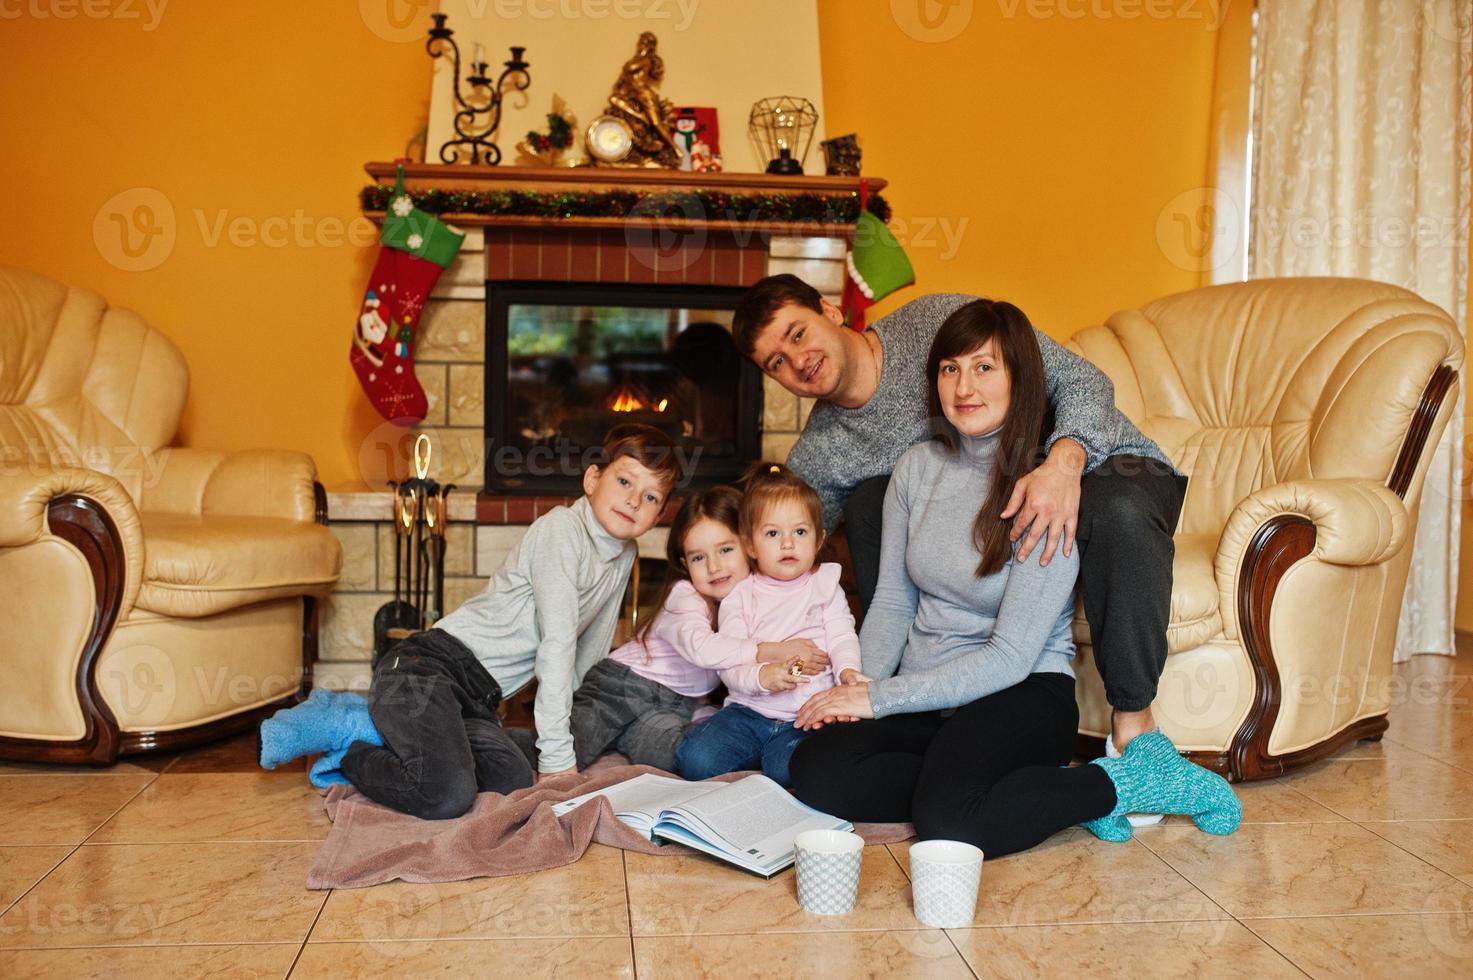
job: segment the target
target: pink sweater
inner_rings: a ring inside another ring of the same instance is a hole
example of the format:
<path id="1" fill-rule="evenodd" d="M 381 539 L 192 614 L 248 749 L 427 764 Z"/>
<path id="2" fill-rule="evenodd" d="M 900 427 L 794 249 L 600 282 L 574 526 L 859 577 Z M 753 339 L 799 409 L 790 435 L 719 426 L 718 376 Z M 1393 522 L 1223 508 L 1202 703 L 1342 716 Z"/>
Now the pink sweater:
<path id="1" fill-rule="evenodd" d="M 761 642 L 779 642 L 792 639 L 810 639 L 830 656 L 830 667 L 789 691 L 769 693 L 759 683 L 760 664 L 753 662 L 719 671 L 729 690 L 728 704 L 742 704 L 770 719 L 792 721 L 807 698 L 835 686 L 838 675 L 846 668 L 861 669 L 860 647 L 852 614 L 839 583 L 840 565 L 828 562 L 787 583 L 755 572 L 737 585 L 720 604 L 719 633 L 731 643 L 745 638 Z"/>
<path id="2" fill-rule="evenodd" d="M 686 696 L 703 696 L 718 686 L 718 669 L 741 667 L 754 662 L 757 655 L 757 640 L 748 638 L 732 639 L 712 630 L 707 602 L 688 580 L 675 585 L 647 634 L 648 650 L 637 639 L 631 640 L 608 655 L 635 673 Z"/>

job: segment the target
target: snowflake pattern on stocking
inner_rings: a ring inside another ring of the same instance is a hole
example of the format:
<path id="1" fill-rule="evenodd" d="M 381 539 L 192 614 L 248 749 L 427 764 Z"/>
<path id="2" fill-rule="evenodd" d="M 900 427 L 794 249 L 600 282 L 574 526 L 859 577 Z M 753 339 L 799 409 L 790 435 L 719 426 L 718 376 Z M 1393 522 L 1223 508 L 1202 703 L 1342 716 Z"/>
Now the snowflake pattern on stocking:
<path id="1" fill-rule="evenodd" d="M 392 209 L 395 215 L 399 217 L 407 217 L 413 209 L 413 204 L 408 195 L 401 195 L 394 198 L 391 204 Z"/>
<path id="2" fill-rule="evenodd" d="M 403 322 L 410 323 L 416 320 L 424 305 L 424 298 L 416 295 L 407 295 L 398 302 L 398 306 Z"/>

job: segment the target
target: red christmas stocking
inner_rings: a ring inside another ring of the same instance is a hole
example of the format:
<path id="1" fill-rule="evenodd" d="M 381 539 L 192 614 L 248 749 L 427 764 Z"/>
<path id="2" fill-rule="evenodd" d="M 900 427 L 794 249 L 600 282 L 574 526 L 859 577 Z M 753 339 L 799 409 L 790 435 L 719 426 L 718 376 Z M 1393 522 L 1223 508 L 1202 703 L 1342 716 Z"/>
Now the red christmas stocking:
<path id="1" fill-rule="evenodd" d="M 364 390 L 382 416 L 392 422 L 407 426 L 423 421 L 427 410 L 427 399 L 415 375 L 413 363 L 414 342 L 423 306 L 444 268 L 454 259 L 464 237 L 431 215 L 417 209 L 403 189 L 402 167 L 380 236 L 381 247 L 354 332 L 349 358 Z"/>

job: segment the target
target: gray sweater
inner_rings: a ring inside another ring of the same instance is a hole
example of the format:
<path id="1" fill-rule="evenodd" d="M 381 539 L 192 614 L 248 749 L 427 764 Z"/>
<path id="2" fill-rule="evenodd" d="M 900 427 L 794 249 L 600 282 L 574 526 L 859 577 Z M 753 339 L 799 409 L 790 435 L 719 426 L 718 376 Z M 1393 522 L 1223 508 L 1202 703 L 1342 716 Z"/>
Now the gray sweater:
<path id="1" fill-rule="evenodd" d="M 1013 558 L 998 572 L 980 579 L 974 575 L 980 556 L 972 541 L 972 520 L 992 485 L 998 437 L 994 434 L 963 440 L 955 454 L 931 439 L 913 446 L 898 461 L 885 496 L 882 547 L 877 587 L 860 635 L 864 673 L 875 680 L 868 689 L 875 716 L 958 707 L 1014 685 L 1036 671 L 1072 675 L 1074 588 L 1079 569 L 1078 546 L 1068 558 L 1058 551 L 1047 567 L 1040 566 L 1041 547 L 1022 565 Z"/>
<path id="2" fill-rule="evenodd" d="M 597 521 L 585 496 L 569 507 L 556 507 L 534 522 L 483 590 L 435 624 L 467 645 L 509 696 L 527 685 L 535 675 L 539 683 L 534 704 L 540 771 L 553 773 L 576 765 L 569 720 L 574 692 L 589 669 L 608 655 L 636 550 L 635 544 L 615 538 Z"/>
<path id="3" fill-rule="evenodd" d="M 929 381 L 925 376 L 925 362 L 932 342 L 943 321 L 959 307 L 978 298 L 970 295 L 937 293 L 918 297 L 870 326 L 883 344 L 882 374 L 877 389 L 865 405 L 850 410 L 821 400 L 814 406 L 802 434 L 788 456 L 787 464 L 817 491 L 823 504 L 826 529 L 832 531 L 841 518 L 843 506 L 857 484 L 871 477 L 890 473 L 905 450 L 933 434 L 927 418 Z M 1100 370 L 1040 332 L 1035 331 L 1043 358 L 1049 400 L 1055 411 L 1055 429 L 1046 442 L 1046 449 L 1065 436 L 1079 443 L 1088 455 L 1087 471 L 1113 455 L 1131 453 L 1171 464 L 1167 456 L 1115 407 L 1113 384 Z"/>

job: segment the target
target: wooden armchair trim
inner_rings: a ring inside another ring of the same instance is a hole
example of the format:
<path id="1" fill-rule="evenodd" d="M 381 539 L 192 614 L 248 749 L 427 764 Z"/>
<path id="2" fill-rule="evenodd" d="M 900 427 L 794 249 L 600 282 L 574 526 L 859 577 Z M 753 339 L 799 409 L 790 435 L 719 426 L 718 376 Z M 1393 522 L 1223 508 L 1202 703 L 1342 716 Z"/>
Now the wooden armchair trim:
<path id="1" fill-rule="evenodd" d="M 1286 515 L 1269 520 L 1255 535 L 1244 555 L 1238 598 L 1238 616 L 1256 687 L 1252 705 L 1226 753 L 1194 753 L 1194 760 L 1239 781 L 1269 778 L 1329 756 L 1353 741 L 1380 738 L 1389 725 L 1386 713 L 1358 720 L 1320 743 L 1292 753 L 1276 756 L 1268 750 L 1269 739 L 1278 716 L 1283 692 L 1269 629 L 1273 602 L 1280 581 L 1289 568 L 1312 553 L 1317 535 L 1313 523 L 1302 517 Z M 1444 364 L 1435 371 L 1425 387 L 1387 484 L 1400 497 L 1405 497 L 1445 398 L 1456 382 L 1458 371 Z"/>
<path id="2" fill-rule="evenodd" d="M 120 755 L 177 750 L 209 742 L 250 729 L 278 709 L 301 700 L 310 691 L 318 649 L 319 604 L 313 596 L 303 596 L 302 681 L 300 690 L 269 704 L 211 722 L 170 731 L 123 732 L 97 688 L 96 673 L 100 653 L 115 628 L 124 595 L 124 560 L 122 539 L 103 505 L 85 496 L 70 494 L 53 498 L 48 505 L 49 531 L 78 549 L 87 562 L 94 580 L 96 601 L 93 621 L 76 673 L 76 695 L 87 726 L 83 738 L 69 741 L 0 737 L 0 758 L 55 763 L 112 765 Z M 327 524 L 327 497 L 322 484 L 314 482 L 315 520 Z"/>
<path id="3" fill-rule="evenodd" d="M 98 690 L 96 679 L 97 660 L 116 623 L 122 605 L 124 588 L 124 557 L 122 539 L 113 521 L 101 504 L 80 494 L 65 494 L 49 501 L 47 515 L 50 532 L 76 548 L 87 562 L 94 581 L 95 605 L 92 624 L 79 661 L 75 683 L 77 701 L 85 719 L 86 733 L 76 742 L 0 737 L 0 757 L 28 761 L 104 765 L 114 763 L 120 750 L 119 725 Z"/>

